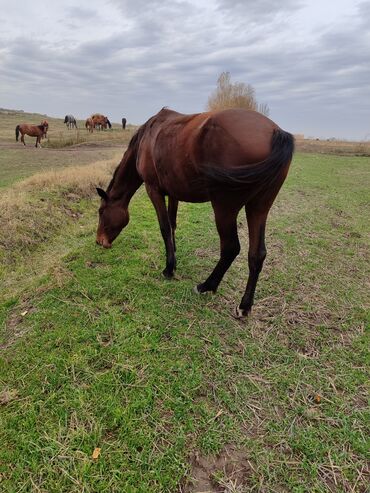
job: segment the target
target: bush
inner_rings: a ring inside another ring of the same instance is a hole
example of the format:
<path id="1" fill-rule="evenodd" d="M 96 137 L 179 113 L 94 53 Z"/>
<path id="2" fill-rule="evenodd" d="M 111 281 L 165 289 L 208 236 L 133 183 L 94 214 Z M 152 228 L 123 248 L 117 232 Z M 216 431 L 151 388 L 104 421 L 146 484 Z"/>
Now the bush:
<path id="1" fill-rule="evenodd" d="M 233 83 L 231 81 L 231 77 L 229 72 L 223 72 L 219 77 L 217 83 L 217 87 L 213 94 L 208 99 L 207 109 L 210 111 L 220 110 L 232 108 L 242 108 L 257 111 L 267 116 L 269 113 L 269 109 L 266 103 L 258 104 L 255 95 L 255 90 L 250 84 L 240 83 L 239 82 Z"/>

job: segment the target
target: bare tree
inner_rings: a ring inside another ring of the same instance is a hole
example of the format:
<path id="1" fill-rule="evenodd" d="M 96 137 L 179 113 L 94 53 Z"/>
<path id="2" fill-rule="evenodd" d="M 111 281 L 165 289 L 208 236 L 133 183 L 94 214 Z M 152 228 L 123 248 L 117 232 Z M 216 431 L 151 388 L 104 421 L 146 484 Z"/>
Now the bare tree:
<path id="1" fill-rule="evenodd" d="M 234 83 L 231 82 L 231 76 L 229 72 L 222 72 L 218 79 L 216 89 L 208 99 L 207 108 L 209 110 L 218 110 L 230 108 L 242 108 L 257 111 L 267 116 L 269 115 L 269 109 L 267 103 L 262 103 L 258 104 L 255 95 L 255 89 L 249 84 L 242 83 L 238 82 Z"/>

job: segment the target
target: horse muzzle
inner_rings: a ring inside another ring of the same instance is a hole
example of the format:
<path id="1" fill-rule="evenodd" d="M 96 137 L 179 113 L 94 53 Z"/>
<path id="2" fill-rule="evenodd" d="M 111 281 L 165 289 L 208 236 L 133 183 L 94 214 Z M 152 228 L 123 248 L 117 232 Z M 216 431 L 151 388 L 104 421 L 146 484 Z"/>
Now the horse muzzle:
<path id="1" fill-rule="evenodd" d="M 101 246 L 107 249 L 111 248 L 112 247 L 112 243 L 108 241 L 108 239 L 106 237 L 102 236 L 96 238 L 96 243 Z"/>

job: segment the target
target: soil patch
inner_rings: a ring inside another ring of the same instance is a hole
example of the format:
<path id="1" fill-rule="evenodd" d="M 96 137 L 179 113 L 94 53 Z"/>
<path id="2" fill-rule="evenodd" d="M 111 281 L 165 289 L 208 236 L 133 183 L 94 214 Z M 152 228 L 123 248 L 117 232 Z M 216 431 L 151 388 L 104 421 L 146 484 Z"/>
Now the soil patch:
<path id="1" fill-rule="evenodd" d="M 191 460 L 192 468 L 187 483 L 182 491 L 185 493 L 240 493 L 246 491 L 252 471 L 252 467 L 245 451 L 239 449 L 233 445 L 227 445 L 221 453 L 216 456 L 201 456 L 195 453 Z"/>

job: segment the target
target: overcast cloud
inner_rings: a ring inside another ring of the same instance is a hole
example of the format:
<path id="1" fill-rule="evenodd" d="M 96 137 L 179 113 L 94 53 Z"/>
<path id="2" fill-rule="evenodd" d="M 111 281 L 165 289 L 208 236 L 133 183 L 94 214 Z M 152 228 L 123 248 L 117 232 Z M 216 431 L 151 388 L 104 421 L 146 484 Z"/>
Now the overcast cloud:
<path id="1" fill-rule="evenodd" d="M 370 139 L 370 2 L 347 0 L 280 0 L 177 0 L 68 0 L 53 2 L 19 0 L 12 3 L 0 0 L 3 21 L 0 36 L 0 107 L 36 112 L 62 117 L 69 112 L 82 119 L 95 112 L 107 114 L 112 121 L 120 121 L 123 115 L 132 123 L 142 123 L 164 105 L 185 113 L 202 112 L 222 70 L 229 71 L 233 81 L 249 83 L 255 88 L 258 101 L 269 104 L 271 118 L 285 129 L 308 136 Z"/>

